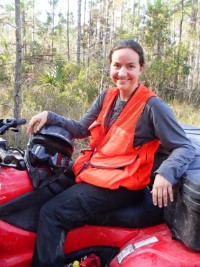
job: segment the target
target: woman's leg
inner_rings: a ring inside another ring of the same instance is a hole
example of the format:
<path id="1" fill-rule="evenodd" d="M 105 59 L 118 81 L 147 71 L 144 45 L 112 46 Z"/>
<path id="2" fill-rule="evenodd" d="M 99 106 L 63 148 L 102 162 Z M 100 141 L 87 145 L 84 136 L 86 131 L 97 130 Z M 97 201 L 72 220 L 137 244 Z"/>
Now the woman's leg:
<path id="1" fill-rule="evenodd" d="M 149 189 L 146 187 L 144 191 L 143 199 L 140 202 L 132 204 L 126 207 L 103 214 L 100 215 L 100 220 L 102 225 L 113 226 L 123 227 L 130 228 L 139 228 L 152 226 L 163 222 L 163 208 L 159 208 L 159 207 L 154 205 L 152 199 L 152 195 Z M 91 223 L 94 224 L 99 224 L 99 223 L 95 221 Z"/>
<path id="2" fill-rule="evenodd" d="M 64 267 L 64 260 L 63 245 L 65 237 L 69 230 L 75 227 L 80 226 L 95 220 L 98 221 L 99 214 L 101 214 L 124 207 L 132 203 L 140 201 L 143 194 L 143 190 L 135 191 L 131 191 L 124 188 L 120 188 L 116 190 L 105 189 L 84 183 L 80 183 L 73 186 L 56 196 L 42 207 L 39 220 L 36 244 L 32 263 L 32 267 Z"/>

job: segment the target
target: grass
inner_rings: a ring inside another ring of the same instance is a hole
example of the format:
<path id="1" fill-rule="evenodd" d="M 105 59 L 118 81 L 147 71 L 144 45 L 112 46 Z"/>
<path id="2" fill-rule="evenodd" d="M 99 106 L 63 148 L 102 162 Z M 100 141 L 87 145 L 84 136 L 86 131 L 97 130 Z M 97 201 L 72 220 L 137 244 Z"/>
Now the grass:
<path id="1" fill-rule="evenodd" d="M 192 125 L 198 127 L 200 127 L 200 107 L 195 107 L 191 104 L 185 103 L 181 103 L 175 100 L 173 102 L 169 103 L 170 106 L 174 112 L 179 123 Z"/>

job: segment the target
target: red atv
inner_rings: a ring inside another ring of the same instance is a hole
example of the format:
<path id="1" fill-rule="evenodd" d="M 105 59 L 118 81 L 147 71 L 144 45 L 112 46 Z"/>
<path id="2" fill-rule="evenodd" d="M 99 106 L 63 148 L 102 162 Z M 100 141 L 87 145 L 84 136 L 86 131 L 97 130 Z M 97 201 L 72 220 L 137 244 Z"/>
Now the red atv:
<path id="1" fill-rule="evenodd" d="M 110 222 L 103 226 L 87 225 L 71 230 L 67 237 L 67 242 L 65 242 L 64 251 L 66 255 L 66 266 L 104 267 L 108 266 L 113 267 L 158 267 L 162 266 L 167 267 L 174 266 L 179 267 L 194 267 L 200 266 L 200 177 L 200 129 L 189 126 L 183 126 L 184 129 L 196 148 L 197 154 L 195 159 L 190 166 L 187 172 L 182 178 L 180 182 L 174 187 L 175 200 L 170 206 L 165 209 L 163 215 L 163 210 L 153 206 L 149 189 L 147 188 L 145 192 L 145 202 L 139 205 L 116 211 L 109 215 Z M 31 262 L 36 235 L 37 227 L 37 221 L 40 207 L 51 198 L 64 189 L 55 182 L 40 189 L 34 189 L 24 162 L 24 152 L 8 147 L 5 140 L 0 137 L 0 156 L 1 161 L 0 174 L 0 267 L 29 267 Z M 25 123 L 25 120 L 7 119 L 6 121 L 0 120 L 0 134 L 3 135 L 8 129 L 17 130 L 17 126 Z M 167 156 L 162 152 L 157 152 L 155 160 L 155 165 L 160 163 Z M 134 212 L 137 208 L 137 214 Z"/>

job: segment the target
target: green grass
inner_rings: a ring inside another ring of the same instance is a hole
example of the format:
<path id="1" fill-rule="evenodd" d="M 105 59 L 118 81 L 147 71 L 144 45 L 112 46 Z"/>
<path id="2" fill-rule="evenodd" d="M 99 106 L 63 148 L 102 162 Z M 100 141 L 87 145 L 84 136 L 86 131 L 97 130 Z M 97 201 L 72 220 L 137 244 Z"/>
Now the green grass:
<path id="1" fill-rule="evenodd" d="M 174 102 L 169 103 L 170 106 L 174 112 L 179 123 L 192 125 L 195 126 L 200 127 L 200 107 L 194 107 L 194 106 L 187 103 L 181 103 L 176 101 L 172 101 Z"/>

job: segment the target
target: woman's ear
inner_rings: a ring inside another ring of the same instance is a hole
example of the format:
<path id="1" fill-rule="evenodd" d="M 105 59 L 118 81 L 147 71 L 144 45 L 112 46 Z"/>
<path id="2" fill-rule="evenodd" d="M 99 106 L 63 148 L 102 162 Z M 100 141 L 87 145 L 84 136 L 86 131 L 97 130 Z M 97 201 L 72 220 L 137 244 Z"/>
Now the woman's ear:
<path id="1" fill-rule="evenodd" d="M 141 75 L 144 71 L 145 67 L 144 63 L 143 66 L 140 66 L 140 69 Z"/>

